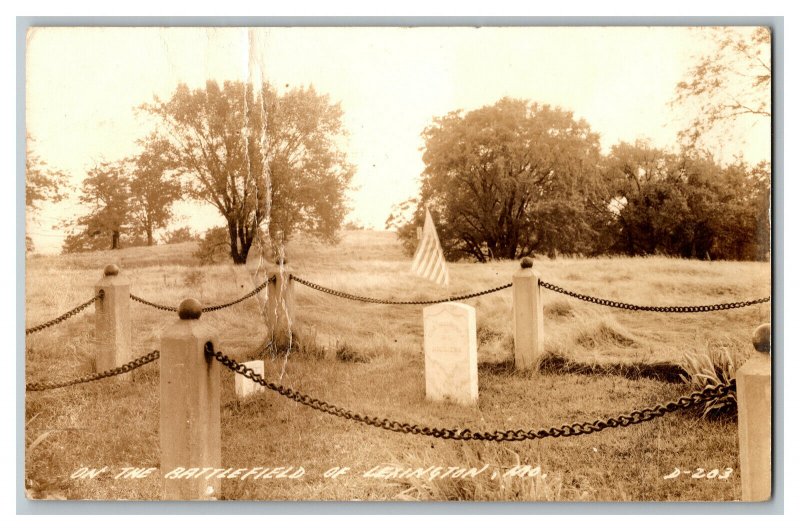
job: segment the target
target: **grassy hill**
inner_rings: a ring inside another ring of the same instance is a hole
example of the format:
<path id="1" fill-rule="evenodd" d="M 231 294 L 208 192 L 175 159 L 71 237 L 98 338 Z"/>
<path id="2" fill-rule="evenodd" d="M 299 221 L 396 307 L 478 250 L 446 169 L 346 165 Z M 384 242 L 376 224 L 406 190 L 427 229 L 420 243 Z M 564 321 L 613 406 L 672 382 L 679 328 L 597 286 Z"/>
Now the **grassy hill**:
<path id="1" fill-rule="evenodd" d="M 266 354 L 267 378 L 366 414 L 439 426 L 468 426 L 473 429 L 534 428 L 615 415 L 680 396 L 690 389 L 675 376 L 686 356 L 728 356 L 740 362 L 752 353 L 749 337 L 756 325 L 769 320 L 769 304 L 702 314 L 666 314 L 615 310 L 544 291 L 546 370 L 541 373 L 514 372 L 510 289 L 465 302 L 477 308 L 480 403 L 472 408 L 425 401 L 421 307 L 366 304 L 338 298 L 296 284 L 296 348 Z M 642 425 L 576 438 L 502 444 L 437 441 L 364 427 L 312 411 L 270 393 L 237 402 L 231 373 L 223 374 L 223 466 L 304 466 L 308 472 L 301 480 L 248 482 L 225 480 L 222 496 L 233 499 L 390 499 L 733 500 L 740 496 L 735 422 L 701 420 L 695 415 L 675 415 Z M 158 466 L 158 362 L 137 371 L 131 383 L 112 380 L 26 395 L 26 477 L 32 497 L 159 499 L 159 480 L 69 480 L 70 473 L 81 466 Z M 30 256 L 26 273 L 26 326 L 49 320 L 90 297 L 106 263 L 116 263 L 131 280 L 131 293 L 170 306 L 191 295 L 208 304 L 236 299 L 262 281 L 254 276 L 258 264 L 201 266 L 193 255 L 195 243 L 59 256 Z M 644 305 L 691 305 L 753 299 L 770 294 L 770 271 L 767 263 L 705 262 L 651 256 L 646 258 L 537 259 L 534 266 L 545 281 L 582 293 Z M 384 231 L 347 231 L 337 245 L 295 240 L 286 250 L 294 274 L 321 285 L 370 297 L 390 299 L 428 299 L 473 292 L 507 283 L 519 265 L 516 261 L 449 264 L 452 284 L 447 290 L 413 276 L 395 235 Z M 53 328 L 26 338 L 26 376 L 29 382 L 70 377 L 93 370 L 93 313 L 91 309 Z M 356 472 L 334 481 L 321 476 L 332 465 L 363 472 L 376 465 L 419 466 L 474 466 L 485 462 L 502 471 L 517 463 L 539 466 L 548 477 L 425 481 L 366 478 Z M 218 333 L 218 349 L 241 360 L 249 359 L 268 335 L 257 297 L 201 318 Z M 136 356 L 158 347 L 160 332 L 175 315 L 132 303 L 133 347 Z M 728 480 L 662 479 L 676 467 L 733 468 Z"/>

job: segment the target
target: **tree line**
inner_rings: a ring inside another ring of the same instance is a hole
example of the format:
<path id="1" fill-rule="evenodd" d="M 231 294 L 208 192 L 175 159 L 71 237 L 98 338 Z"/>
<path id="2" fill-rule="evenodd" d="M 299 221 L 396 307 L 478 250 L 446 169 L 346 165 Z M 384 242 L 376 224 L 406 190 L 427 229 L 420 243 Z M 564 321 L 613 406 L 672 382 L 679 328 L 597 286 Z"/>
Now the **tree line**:
<path id="1" fill-rule="evenodd" d="M 657 254 L 704 259 L 765 260 L 770 254 L 770 171 L 767 162 L 752 167 L 740 161 L 723 166 L 701 150 L 684 149 L 676 154 L 643 141 L 616 144 L 607 155 L 601 154 L 598 135 L 592 131 L 588 123 L 559 108 L 505 97 L 496 104 L 469 112 L 453 112 L 437 119 L 424 131 L 424 169 L 420 199 L 405 204 L 386 222 L 396 228 L 409 253 L 416 245 L 416 228 L 422 225 L 426 206 L 432 213 L 446 257 L 455 260 L 467 257 L 481 262 L 498 258 L 516 258 L 532 255 L 597 255 L 606 254 L 643 255 Z"/>
<path id="2" fill-rule="evenodd" d="M 387 221 L 387 228 L 396 229 L 407 251 L 413 252 L 426 207 L 432 212 L 447 259 L 486 260 L 534 255 L 660 254 L 703 259 L 764 260 L 770 253 L 770 163 L 752 166 L 740 161 L 724 164 L 715 160 L 703 143 L 712 133 L 731 140 L 727 126 L 744 117 L 769 118 L 770 69 L 768 28 L 755 28 L 749 35 L 723 28 L 713 31 L 717 47 L 689 70 L 687 78 L 678 84 L 673 104 L 692 118 L 679 135 L 682 148 L 675 153 L 644 141 L 622 142 L 601 153 L 599 135 L 569 111 L 542 103 L 509 98 L 469 112 L 455 111 L 435 118 L 422 133 L 424 169 L 419 197 L 400 203 Z M 69 222 L 63 252 L 152 244 L 173 220 L 173 205 L 182 198 L 214 205 L 226 224 L 208 231 L 200 248 L 212 260 L 223 248 L 235 263 L 243 263 L 261 230 L 268 242 L 283 242 L 299 231 L 333 242 L 346 214 L 345 193 L 355 172 L 339 142 L 344 133 L 341 107 L 310 87 L 279 92 L 268 84 L 208 81 L 201 89 L 180 84 L 168 99 L 145 102 L 137 110 L 155 119 L 158 127 L 139 142 L 139 153 L 126 159 L 96 163 L 83 179 L 79 199 L 89 212 Z M 64 199 L 67 175 L 49 168 L 32 150 L 28 141 L 26 200 L 30 212 L 37 212 L 42 202 Z M 170 242 L 192 237 L 187 227 L 166 234 Z"/>
<path id="3" fill-rule="evenodd" d="M 544 104 L 509 98 L 470 112 L 456 111 L 434 119 L 423 133 L 425 166 L 419 197 L 398 204 L 387 220 L 387 227 L 396 229 L 409 253 L 416 247 L 416 229 L 423 224 L 425 206 L 432 212 L 446 256 L 450 259 L 469 258 L 482 261 L 498 258 L 516 258 L 533 254 L 554 255 L 561 253 L 584 255 L 613 254 L 638 255 L 658 254 L 703 259 L 766 260 L 770 252 L 770 202 L 771 168 L 768 160 L 752 166 L 740 161 L 723 164 L 711 156 L 713 145 L 742 143 L 733 126 L 771 123 L 771 31 L 766 26 L 747 29 L 712 28 L 705 31 L 713 46 L 689 68 L 684 79 L 678 82 L 671 105 L 685 121 L 677 136 L 678 152 L 652 146 L 648 141 L 620 142 L 602 155 L 598 137 L 585 120 L 575 119 L 571 112 Z"/>

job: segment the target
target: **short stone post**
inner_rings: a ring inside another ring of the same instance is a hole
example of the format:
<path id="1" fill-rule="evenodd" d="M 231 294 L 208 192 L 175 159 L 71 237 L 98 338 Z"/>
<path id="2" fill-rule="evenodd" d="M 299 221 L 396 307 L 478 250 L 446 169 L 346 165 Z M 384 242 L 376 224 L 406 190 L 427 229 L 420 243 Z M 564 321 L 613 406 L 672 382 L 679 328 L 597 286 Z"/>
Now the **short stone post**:
<path id="1" fill-rule="evenodd" d="M 270 280 L 267 287 L 267 316 L 268 324 L 274 344 L 283 348 L 288 345 L 290 334 L 296 334 L 293 328 L 295 303 L 294 286 L 291 277 L 292 269 L 287 266 L 285 258 L 280 258 L 276 264 L 267 269 L 267 278 L 274 277 L 274 280 Z"/>
<path id="2" fill-rule="evenodd" d="M 757 352 L 736 372 L 736 386 L 738 413 L 739 447 L 740 470 L 742 483 L 742 501 L 768 501 L 771 496 L 772 463 L 771 456 L 771 362 L 770 358 L 771 338 L 771 328 L 769 324 L 763 324 L 756 329 L 753 336 L 753 343 Z"/>
<path id="3" fill-rule="evenodd" d="M 475 308 L 463 303 L 447 302 L 424 307 L 423 311 L 426 395 L 429 400 L 440 401 L 451 401 L 464 405 L 475 405 L 478 399 L 477 341 Z"/>
<path id="4" fill-rule="evenodd" d="M 220 396 L 220 363 L 205 356 L 205 344 L 210 341 L 218 347 L 211 332 L 199 322 L 202 311 L 202 304 L 197 299 L 186 299 L 180 303 L 177 319 L 166 327 L 161 338 L 160 373 L 160 428 L 161 470 L 163 486 L 163 500 L 200 500 L 219 499 L 221 479 L 208 479 L 215 469 L 221 469 Z"/>
<path id="5" fill-rule="evenodd" d="M 532 268 L 533 260 L 527 257 L 522 259 L 520 269 L 513 274 L 512 283 L 513 317 L 514 325 L 514 351 L 515 369 L 537 369 L 543 353 L 544 336 L 543 327 L 543 311 L 540 285 L 539 287 L 540 274 Z"/>
<path id="6" fill-rule="evenodd" d="M 103 293 L 103 299 L 95 301 L 95 337 L 97 346 L 95 368 L 96 372 L 102 372 L 124 364 L 131 361 L 131 351 L 130 302 L 130 284 L 125 275 L 121 275 L 119 267 L 112 264 L 104 267 L 104 274 L 95 286 L 95 294 Z M 117 377 L 128 380 L 131 376 L 131 372 Z"/>

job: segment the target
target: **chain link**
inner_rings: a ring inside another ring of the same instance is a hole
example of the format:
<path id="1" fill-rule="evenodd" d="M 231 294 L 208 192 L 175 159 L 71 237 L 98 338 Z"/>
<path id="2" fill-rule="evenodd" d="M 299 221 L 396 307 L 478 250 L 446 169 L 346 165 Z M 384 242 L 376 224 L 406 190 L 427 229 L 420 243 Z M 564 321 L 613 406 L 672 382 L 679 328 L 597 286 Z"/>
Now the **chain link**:
<path id="1" fill-rule="evenodd" d="M 146 300 L 133 294 L 130 294 L 130 298 L 135 301 L 140 303 L 160 310 L 173 312 L 177 312 L 177 307 L 171 306 L 163 305 Z"/>
<path id="2" fill-rule="evenodd" d="M 237 304 L 254 296 L 264 289 L 270 282 L 274 282 L 276 276 L 272 276 L 265 281 L 250 292 L 238 299 L 225 303 L 204 307 L 202 312 L 211 312 L 220 310 Z M 150 306 L 160 310 L 173 312 L 177 311 L 178 307 L 164 305 L 152 302 L 132 294 L 129 295 L 131 299 L 142 304 Z"/>
<path id="3" fill-rule="evenodd" d="M 336 290 L 319 285 L 291 274 L 290 278 L 295 281 L 308 287 L 324 293 L 351 300 L 368 303 L 396 305 L 428 305 L 474 298 L 502 290 L 513 286 L 510 283 L 478 292 L 435 300 L 396 300 L 380 299 L 356 295 Z"/>
<path id="4" fill-rule="evenodd" d="M 33 333 L 40 331 L 60 323 L 81 312 L 87 308 L 97 300 L 103 300 L 104 293 L 101 289 L 98 294 L 93 297 L 89 300 L 56 318 L 36 326 L 26 329 L 26 336 Z"/>
<path id="5" fill-rule="evenodd" d="M 770 297 L 763 298 L 754 300 L 693 306 L 644 306 L 622 302 L 604 299 L 588 295 L 576 293 L 555 285 L 540 280 L 538 284 L 542 287 L 561 294 L 592 303 L 610 307 L 629 310 L 671 313 L 693 313 L 726 310 L 745 307 L 770 301 Z"/>
<path id="6" fill-rule="evenodd" d="M 120 366 L 100 373 L 93 373 L 62 382 L 45 382 L 26 384 L 26 391 L 41 391 L 65 387 L 94 381 L 123 374 L 134 370 L 160 358 L 160 351 L 156 350 Z"/>
<path id="7" fill-rule="evenodd" d="M 254 296 L 264 289 L 269 283 L 274 281 L 275 277 L 273 275 L 250 292 L 243 296 L 238 299 L 234 300 L 230 302 L 203 308 L 203 312 L 210 312 L 220 310 L 231 306 L 239 303 L 249 298 Z"/>
<path id="8" fill-rule="evenodd" d="M 435 428 L 358 414 L 283 386 L 268 382 L 253 370 L 219 352 L 215 352 L 212 343 L 207 343 L 205 347 L 206 356 L 214 358 L 230 370 L 247 378 L 260 385 L 296 402 L 321 412 L 360 423 L 396 432 L 454 440 L 517 441 L 541 439 L 549 437 L 567 437 L 595 433 L 607 428 L 624 427 L 649 421 L 675 411 L 686 410 L 709 401 L 724 397 L 735 391 L 735 381 L 713 387 L 708 387 L 700 392 L 694 392 L 675 401 L 634 411 L 627 415 L 576 423 L 545 429 L 532 430 L 518 429 L 514 430 L 474 431 L 468 429 L 446 428 Z"/>

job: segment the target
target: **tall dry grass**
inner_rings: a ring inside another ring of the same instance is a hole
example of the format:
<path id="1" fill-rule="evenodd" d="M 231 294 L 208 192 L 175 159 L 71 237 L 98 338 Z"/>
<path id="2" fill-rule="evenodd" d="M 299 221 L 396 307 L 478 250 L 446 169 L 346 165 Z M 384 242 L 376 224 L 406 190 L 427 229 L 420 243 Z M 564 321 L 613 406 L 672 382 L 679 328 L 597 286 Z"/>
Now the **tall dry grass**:
<path id="1" fill-rule="evenodd" d="M 514 372 L 510 290 L 466 301 L 477 309 L 481 402 L 474 408 L 425 401 L 421 307 L 372 305 L 339 299 L 297 285 L 297 340 L 292 350 L 277 349 L 266 354 L 267 377 L 360 413 L 437 426 L 468 426 L 475 429 L 533 428 L 618 414 L 680 396 L 691 386 L 661 378 L 650 366 L 679 367 L 685 358 L 723 351 L 742 361 L 750 355 L 749 335 L 758 324 L 769 320 L 769 305 L 705 314 L 662 314 L 614 310 L 543 291 L 547 357 L 561 361 L 557 370 L 543 373 Z M 302 483 L 223 483 L 223 496 L 234 499 L 362 499 L 701 500 L 736 499 L 739 495 L 736 476 L 729 482 L 665 482 L 662 477 L 676 466 L 737 467 L 735 425 L 678 415 L 640 426 L 580 438 L 494 446 L 435 441 L 374 430 L 320 414 L 269 393 L 240 402 L 233 394 L 233 376 L 223 373 L 223 441 L 225 466 L 305 465 L 312 472 Z M 72 469 L 93 463 L 121 466 L 158 466 L 158 366 L 137 370 L 131 382 L 106 381 L 52 392 L 28 394 L 26 402 L 26 481 L 36 497 L 158 499 L 159 482 L 77 482 L 66 479 Z M 213 304 L 240 297 L 262 280 L 253 277 L 254 267 L 225 264 L 201 267 L 193 257 L 193 243 L 59 257 L 29 256 L 26 272 L 26 326 L 41 323 L 89 298 L 105 264 L 118 263 L 131 281 L 133 293 L 170 306 L 191 295 Z M 651 305 L 692 305 L 762 297 L 770 292 L 770 264 L 692 261 L 650 256 L 646 258 L 537 259 L 534 266 L 546 281 L 595 296 Z M 414 277 L 393 233 L 363 231 L 345 233 L 339 245 L 293 241 L 286 250 L 294 273 L 313 282 L 366 296 L 391 299 L 429 299 L 476 291 L 509 282 L 518 265 L 515 261 L 451 264 L 452 286 L 442 289 Z M 26 338 L 26 378 L 30 381 L 73 376 L 93 370 L 94 328 L 92 308 L 54 328 Z M 540 467 L 546 478 L 482 478 L 478 481 L 386 483 L 354 474 L 337 483 L 320 477 L 328 467 L 345 465 L 359 471 L 386 462 L 409 466 L 432 462 L 468 466 L 489 462 L 505 468 L 519 463 Z M 201 316 L 202 322 L 217 332 L 220 350 L 241 360 L 263 345 L 268 331 L 256 297 L 229 309 Z M 133 351 L 139 355 L 158 347 L 161 331 L 175 316 L 136 304 L 132 307 Z"/>

